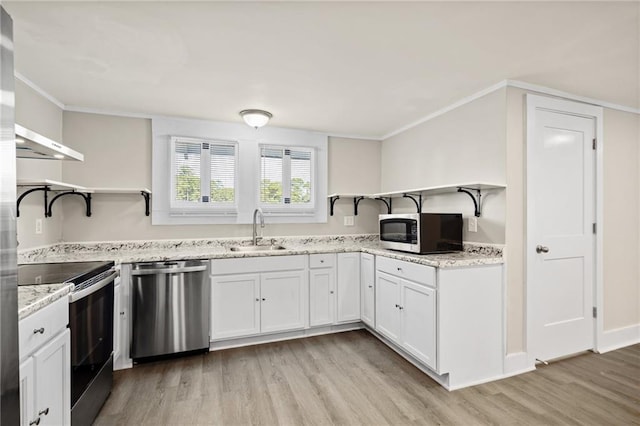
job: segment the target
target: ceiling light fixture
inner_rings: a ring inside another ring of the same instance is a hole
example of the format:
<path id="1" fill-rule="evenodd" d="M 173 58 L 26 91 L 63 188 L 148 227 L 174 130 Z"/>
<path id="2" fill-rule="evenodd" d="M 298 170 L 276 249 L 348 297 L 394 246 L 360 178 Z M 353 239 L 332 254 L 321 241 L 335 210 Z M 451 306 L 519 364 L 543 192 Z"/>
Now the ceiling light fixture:
<path id="1" fill-rule="evenodd" d="M 273 116 L 270 112 L 262 110 L 256 109 L 248 109 L 242 110 L 239 114 L 248 125 L 256 129 L 265 125 Z"/>

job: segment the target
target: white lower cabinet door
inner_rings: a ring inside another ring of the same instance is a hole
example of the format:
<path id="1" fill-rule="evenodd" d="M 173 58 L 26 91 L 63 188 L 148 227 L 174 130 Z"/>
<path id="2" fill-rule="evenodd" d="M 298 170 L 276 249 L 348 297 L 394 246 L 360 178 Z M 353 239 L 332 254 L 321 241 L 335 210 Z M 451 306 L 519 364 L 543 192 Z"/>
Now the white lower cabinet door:
<path id="1" fill-rule="evenodd" d="M 388 338 L 395 342 L 399 342 L 400 326 L 400 311 L 399 307 L 400 283 L 401 279 L 385 273 L 378 271 L 376 283 L 376 295 L 375 299 L 376 305 L 376 330 Z"/>
<path id="2" fill-rule="evenodd" d="M 302 328 L 305 326 L 305 297 L 304 287 L 306 286 L 305 271 L 289 271 L 283 272 L 264 273 L 260 275 L 261 303 L 261 332 L 272 332 Z"/>
<path id="3" fill-rule="evenodd" d="M 375 268 L 374 255 L 363 253 L 361 255 L 360 267 L 361 289 L 361 319 L 363 322 L 371 327 L 375 327 Z"/>
<path id="4" fill-rule="evenodd" d="M 401 338 L 400 345 L 415 357 L 430 367 L 436 370 L 436 291 L 428 287 L 403 280 L 401 280 L 401 299 L 400 303 L 401 321 Z"/>
<path id="5" fill-rule="evenodd" d="M 113 320 L 114 318 L 113 333 L 113 355 L 114 363 L 120 358 L 121 352 L 121 314 L 120 316 L 121 308 L 121 285 L 116 285 L 114 288 L 114 313 Z"/>
<path id="6" fill-rule="evenodd" d="M 35 416 L 40 418 L 40 425 L 70 425 L 70 380 L 71 376 L 70 369 L 70 330 L 65 330 L 33 355 L 35 371 Z"/>
<path id="7" fill-rule="evenodd" d="M 19 373 L 20 377 L 20 425 L 27 426 L 37 421 L 37 417 L 35 414 L 35 392 L 34 383 L 35 377 L 34 362 L 32 357 L 29 357 L 21 364 Z"/>
<path id="8" fill-rule="evenodd" d="M 337 256 L 337 322 L 360 321 L 360 253 L 339 253 Z"/>
<path id="9" fill-rule="evenodd" d="M 318 326 L 331 324 L 334 322 L 335 292 L 334 268 L 322 268 L 320 269 L 312 269 L 309 273 L 310 277 L 309 284 L 309 306 L 310 326 Z"/>
<path id="10" fill-rule="evenodd" d="M 211 278 L 212 289 L 211 294 L 212 313 L 211 318 L 211 339 L 214 340 L 260 334 L 260 274 L 238 274 L 238 275 L 216 276 Z"/>

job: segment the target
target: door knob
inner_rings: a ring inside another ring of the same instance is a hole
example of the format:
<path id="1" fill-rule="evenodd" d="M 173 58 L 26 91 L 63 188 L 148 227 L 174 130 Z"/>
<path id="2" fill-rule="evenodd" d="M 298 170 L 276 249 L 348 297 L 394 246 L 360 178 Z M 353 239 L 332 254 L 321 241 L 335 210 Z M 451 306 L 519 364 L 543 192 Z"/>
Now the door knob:
<path id="1" fill-rule="evenodd" d="M 539 245 L 537 246 L 536 247 L 536 251 L 538 254 L 543 253 L 547 253 L 549 252 L 549 248 L 545 246 Z"/>

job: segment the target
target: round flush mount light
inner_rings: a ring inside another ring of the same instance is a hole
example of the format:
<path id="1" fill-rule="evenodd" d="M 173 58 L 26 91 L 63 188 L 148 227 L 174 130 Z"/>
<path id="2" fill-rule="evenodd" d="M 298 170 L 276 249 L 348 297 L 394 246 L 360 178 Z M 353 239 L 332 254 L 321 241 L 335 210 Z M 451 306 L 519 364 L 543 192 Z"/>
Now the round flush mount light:
<path id="1" fill-rule="evenodd" d="M 262 110 L 256 109 L 247 109 L 245 110 L 241 110 L 239 114 L 248 125 L 257 129 L 267 124 L 267 123 L 273 116 L 270 112 Z"/>

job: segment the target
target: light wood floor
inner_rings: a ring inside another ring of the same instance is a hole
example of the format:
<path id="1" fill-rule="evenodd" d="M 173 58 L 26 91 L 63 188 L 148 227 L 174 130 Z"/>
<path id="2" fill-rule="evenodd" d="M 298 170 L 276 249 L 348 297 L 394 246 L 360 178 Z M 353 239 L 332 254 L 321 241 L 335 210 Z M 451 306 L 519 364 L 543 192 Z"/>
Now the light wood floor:
<path id="1" fill-rule="evenodd" d="M 535 425 L 640 425 L 640 345 L 600 355 L 589 353 L 540 367 L 535 372 L 452 392 L 448 392 L 365 331 L 350 332 L 222 351 L 141 365 L 115 373 L 114 389 L 96 421 L 95 425 L 180 425 L 213 424 L 244 425 L 252 424 L 275 425 L 330 424 L 355 425 L 411 424 L 504 425 L 528 424 Z"/>

